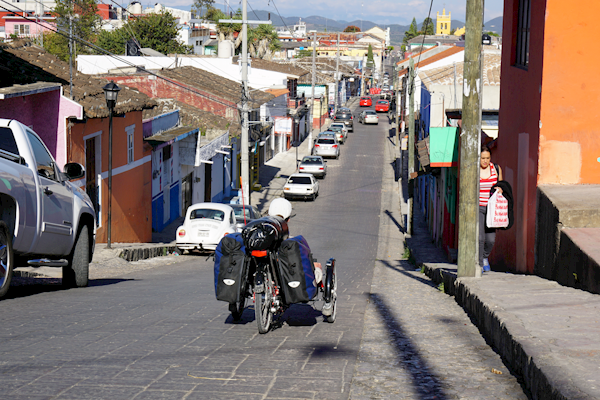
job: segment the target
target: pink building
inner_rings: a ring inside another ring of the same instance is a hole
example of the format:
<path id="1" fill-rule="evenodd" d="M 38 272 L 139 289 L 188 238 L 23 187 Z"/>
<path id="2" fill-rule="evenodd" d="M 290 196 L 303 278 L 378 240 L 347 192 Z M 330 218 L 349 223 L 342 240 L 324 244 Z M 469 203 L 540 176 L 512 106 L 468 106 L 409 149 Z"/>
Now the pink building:
<path id="1" fill-rule="evenodd" d="M 44 32 L 48 31 L 52 32 L 56 30 L 55 16 L 45 16 L 37 17 L 32 15 L 28 15 L 25 17 L 14 15 L 7 15 L 2 18 L 4 22 L 6 36 L 9 37 L 14 34 L 18 35 L 18 37 L 25 37 L 36 36 Z"/>

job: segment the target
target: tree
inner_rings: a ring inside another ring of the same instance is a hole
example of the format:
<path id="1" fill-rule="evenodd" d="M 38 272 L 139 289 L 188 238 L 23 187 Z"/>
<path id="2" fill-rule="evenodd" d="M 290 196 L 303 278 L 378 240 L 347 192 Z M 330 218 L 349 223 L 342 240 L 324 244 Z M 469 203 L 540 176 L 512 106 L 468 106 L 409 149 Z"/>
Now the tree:
<path id="1" fill-rule="evenodd" d="M 373 68 L 374 64 L 374 60 L 372 46 L 369 44 L 367 55 L 367 68 Z"/>
<path id="2" fill-rule="evenodd" d="M 63 34 L 53 33 L 44 34 L 44 47 L 47 51 L 65 61 L 69 59 L 69 41 L 68 37 L 70 30 L 70 21 L 72 21 L 73 36 L 87 41 L 93 42 L 100 25 L 101 17 L 97 14 L 98 8 L 95 0 L 57 0 L 54 10 L 56 17 L 56 21 L 57 27 Z M 92 52 L 90 48 L 73 40 L 73 56 L 76 57 L 80 53 L 88 54 Z"/>
<path id="3" fill-rule="evenodd" d="M 204 14 L 203 15 L 201 10 L 206 9 L 207 14 L 210 8 L 213 8 L 213 4 L 215 3 L 215 0 L 194 0 L 194 2 L 191 8 L 191 14 L 197 18 L 201 18 Z"/>
<path id="4" fill-rule="evenodd" d="M 126 41 L 133 38 L 139 42 L 140 47 L 145 48 L 150 48 L 164 54 L 187 54 L 191 52 L 191 47 L 186 45 L 180 44 L 177 39 L 178 35 L 177 21 L 173 15 L 168 12 L 143 15 L 128 21 L 123 27 L 110 32 L 104 31 L 99 34 L 97 40 L 97 45 L 111 52 L 119 54 L 124 54 Z"/>
<path id="5" fill-rule="evenodd" d="M 421 31 L 418 32 L 418 34 L 429 35 L 434 35 L 434 31 L 433 22 L 431 18 L 427 17 L 423 22 Z"/>
<path id="6" fill-rule="evenodd" d="M 405 31 L 404 36 L 403 42 L 406 46 L 407 42 L 412 39 L 418 35 L 418 30 L 416 20 L 416 18 L 413 18 L 413 19 L 410 26 L 408 31 Z"/>
<path id="7" fill-rule="evenodd" d="M 357 32 L 361 32 L 361 29 L 359 27 L 352 25 L 350 25 L 345 28 L 343 32 L 349 32 L 353 33 Z"/>
<path id="8" fill-rule="evenodd" d="M 248 41 L 249 53 L 252 57 L 259 58 L 263 58 L 268 60 L 272 59 L 273 52 L 279 50 L 281 46 L 276 30 L 272 25 L 264 24 L 260 24 L 256 28 L 248 29 Z"/>

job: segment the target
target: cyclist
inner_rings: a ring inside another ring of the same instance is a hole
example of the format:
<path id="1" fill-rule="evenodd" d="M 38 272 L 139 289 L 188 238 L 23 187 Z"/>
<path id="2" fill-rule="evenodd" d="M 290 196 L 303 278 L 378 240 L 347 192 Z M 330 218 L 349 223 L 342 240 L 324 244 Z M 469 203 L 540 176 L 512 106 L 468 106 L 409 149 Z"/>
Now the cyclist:
<path id="1" fill-rule="evenodd" d="M 289 230 L 289 220 L 291 216 L 292 210 L 292 205 L 287 199 L 281 198 L 276 198 L 270 204 L 268 212 L 269 216 L 275 217 L 279 217 L 285 220 L 288 225 Z M 323 274 L 322 267 L 321 263 L 314 262 L 315 271 L 315 280 L 318 285 L 322 280 Z"/>

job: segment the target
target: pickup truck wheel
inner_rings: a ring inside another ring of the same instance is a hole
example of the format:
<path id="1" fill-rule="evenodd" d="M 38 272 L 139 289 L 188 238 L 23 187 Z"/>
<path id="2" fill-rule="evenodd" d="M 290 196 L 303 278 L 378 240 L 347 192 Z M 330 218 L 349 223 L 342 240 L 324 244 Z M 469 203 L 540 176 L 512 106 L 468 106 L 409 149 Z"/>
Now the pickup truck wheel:
<path id="1" fill-rule="evenodd" d="M 8 227 L 4 221 L 0 221 L 0 297 L 3 297 L 7 292 L 10 286 L 14 264 L 14 257 L 12 245 L 12 236 L 9 232 Z"/>
<path id="2" fill-rule="evenodd" d="M 89 275 L 89 243 L 88 226 L 84 224 L 81 228 L 77 236 L 75 245 L 69 261 L 69 265 L 63 268 L 63 285 L 67 287 L 84 287 L 88 285 Z"/>

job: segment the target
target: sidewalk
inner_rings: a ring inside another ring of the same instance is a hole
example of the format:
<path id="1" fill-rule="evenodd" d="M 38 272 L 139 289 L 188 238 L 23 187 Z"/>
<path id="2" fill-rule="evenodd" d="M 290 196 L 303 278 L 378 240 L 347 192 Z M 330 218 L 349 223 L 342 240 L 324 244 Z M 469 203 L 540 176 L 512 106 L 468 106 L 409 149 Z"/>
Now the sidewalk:
<path id="1" fill-rule="evenodd" d="M 447 263 L 443 252 L 432 244 L 425 219 L 416 206 L 412 237 L 406 237 L 406 243 L 418 266 L 423 266 L 425 273 L 437 284 L 442 283 L 446 293 L 455 297 L 456 302 L 468 312 L 482 333 L 513 371 L 522 377 L 524 384 L 534 399 L 600 399 L 600 296 L 568 287 L 536 276 L 494 272 L 485 273 L 481 278 L 457 278 L 457 265 Z M 406 182 L 399 181 L 400 201 L 405 209 Z"/>

